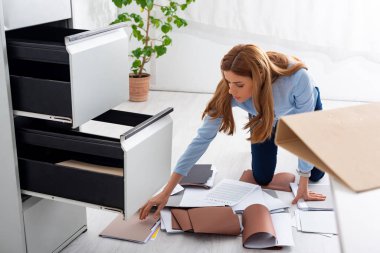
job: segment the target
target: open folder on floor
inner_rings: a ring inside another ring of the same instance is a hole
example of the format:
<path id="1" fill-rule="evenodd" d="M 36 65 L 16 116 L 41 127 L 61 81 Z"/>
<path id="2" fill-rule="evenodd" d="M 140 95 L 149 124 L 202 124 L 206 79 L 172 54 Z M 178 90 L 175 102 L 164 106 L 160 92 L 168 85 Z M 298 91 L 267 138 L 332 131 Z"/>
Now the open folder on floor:
<path id="1" fill-rule="evenodd" d="M 121 214 L 116 217 L 100 234 L 101 237 L 104 237 L 141 243 L 145 243 L 149 240 L 160 224 L 159 218 L 155 219 L 151 213 L 146 219 L 141 221 L 139 218 L 139 213 L 137 212 L 131 217 L 125 220 Z"/>
<path id="2" fill-rule="evenodd" d="M 263 205 L 257 203 L 246 208 L 243 214 L 243 220 L 241 225 L 238 215 L 234 213 L 231 207 L 208 207 L 185 209 L 172 208 L 170 211 L 167 209 L 161 212 L 166 231 L 170 233 L 187 232 L 217 234 L 236 236 L 240 234 L 241 228 L 243 237 L 242 243 L 245 248 L 266 248 L 282 246 L 290 246 L 294 245 L 291 226 L 290 213 L 280 213 L 270 214 L 268 209 Z M 168 216 L 169 212 L 171 212 L 171 217 Z"/>
<path id="3" fill-rule="evenodd" d="M 263 205 L 259 204 L 255 204 L 246 208 L 243 214 L 243 219 L 242 221 L 244 229 L 242 235 L 243 233 L 243 246 L 247 248 L 265 248 L 287 246 L 293 246 L 294 244 L 292 233 L 291 222 L 291 218 L 289 213 L 280 213 L 270 214 L 268 209 Z"/>

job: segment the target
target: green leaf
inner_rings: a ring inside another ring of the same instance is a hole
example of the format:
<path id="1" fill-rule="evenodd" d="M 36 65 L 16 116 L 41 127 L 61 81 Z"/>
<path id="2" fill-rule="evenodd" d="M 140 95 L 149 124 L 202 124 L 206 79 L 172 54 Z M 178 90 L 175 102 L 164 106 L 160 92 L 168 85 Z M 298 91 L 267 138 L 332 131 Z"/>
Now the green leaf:
<path id="1" fill-rule="evenodd" d="M 158 58 L 166 53 L 167 49 L 166 46 L 162 45 L 158 46 L 155 46 L 154 48 L 156 52 L 157 56 L 157 58 Z"/>
<path id="2" fill-rule="evenodd" d="M 171 1 L 170 4 L 171 9 L 172 7 L 173 12 L 177 11 L 177 5 L 180 5 L 178 3 Z"/>
<path id="3" fill-rule="evenodd" d="M 132 68 L 139 68 L 141 65 L 141 61 L 138 59 L 136 59 L 132 64 Z"/>
<path id="4" fill-rule="evenodd" d="M 133 18 L 134 22 L 138 24 L 138 23 L 143 22 L 143 20 L 141 16 L 135 13 L 133 13 L 129 15 L 131 16 L 129 17 Z"/>
<path id="5" fill-rule="evenodd" d="M 171 44 L 172 40 L 169 36 L 165 35 L 163 36 L 162 37 L 163 41 L 163 45 L 167 46 Z"/>
<path id="6" fill-rule="evenodd" d="M 112 0 L 112 1 L 118 8 L 122 8 L 123 0 Z"/>
<path id="7" fill-rule="evenodd" d="M 143 40 L 144 37 L 141 33 L 137 28 L 136 25 L 132 25 L 132 33 L 135 38 L 139 41 Z"/>
<path id="8" fill-rule="evenodd" d="M 140 58 L 143 53 L 143 50 L 140 48 L 136 48 L 136 49 L 132 51 L 132 55 L 136 58 Z"/>
<path id="9" fill-rule="evenodd" d="M 165 23 L 165 24 L 161 26 L 161 31 L 166 34 L 167 33 L 172 30 L 172 26 L 168 23 Z"/>
<path id="10" fill-rule="evenodd" d="M 152 47 L 148 46 L 146 46 L 142 51 L 144 55 L 144 56 L 151 57 L 151 56 L 154 51 L 154 49 Z"/>
<path id="11" fill-rule="evenodd" d="M 154 1 L 152 0 L 146 0 L 146 3 L 148 10 L 152 10 L 154 5 Z"/>
<path id="12" fill-rule="evenodd" d="M 147 5 L 147 1 L 145 0 L 134 0 L 136 1 L 136 5 L 137 3 L 140 7 L 141 5 L 141 8 L 145 8 Z"/>
<path id="13" fill-rule="evenodd" d="M 182 11 L 186 9 L 188 5 L 187 4 L 183 4 L 181 5 L 180 6 L 180 7 Z"/>
<path id="14" fill-rule="evenodd" d="M 159 28 L 160 24 L 161 24 L 161 20 L 159 19 L 157 19 L 151 16 L 150 19 L 151 24 L 155 26 L 155 28 Z"/>
<path id="15" fill-rule="evenodd" d="M 112 0 L 112 2 L 119 8 L 123 8 L 121 7 L 126 6 L 132 3 L 132 0 Z"/>
<path id="16" fill-rule="evenodd" d="M 176 19 L 173 21 L 174 25 L 175 23 L 178 28 L 179 28 L 183 26 L 187 26 L 187 22 L 183 19 L 178 17 L 178 16 L 175 15 L 174 18 Z"/>

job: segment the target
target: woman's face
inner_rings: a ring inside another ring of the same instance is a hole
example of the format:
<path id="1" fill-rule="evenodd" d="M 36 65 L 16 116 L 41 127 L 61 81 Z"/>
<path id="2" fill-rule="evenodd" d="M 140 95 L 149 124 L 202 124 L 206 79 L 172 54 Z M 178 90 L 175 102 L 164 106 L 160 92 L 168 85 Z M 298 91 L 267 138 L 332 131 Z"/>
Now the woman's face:
<path id="1" fill-rule="evenodd" d="M 229 86 L 229 92 L 233 97 L 236 100 L 240 103 L 241 103 L 252 97 L 253 80 L 251 78 L 244 76 L 240 76 L 231 71 L 224 71 L 224 76 Z"/>

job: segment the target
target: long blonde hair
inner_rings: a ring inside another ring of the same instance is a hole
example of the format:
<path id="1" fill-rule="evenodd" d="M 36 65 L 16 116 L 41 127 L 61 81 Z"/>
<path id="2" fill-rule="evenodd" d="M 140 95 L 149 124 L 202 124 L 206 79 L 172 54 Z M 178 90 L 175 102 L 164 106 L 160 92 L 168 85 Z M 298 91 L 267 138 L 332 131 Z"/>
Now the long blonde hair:
<path id="1" fill-rule="evenodd" d="M 272 84 L 278 77 L 291 75 L 302 68 L 308 69 L 298 58 L 292 57 L 293 64 L 289 67 L 289 59 L 286 55 L 276 52 L 265 52 L 255 45 L 237 45 L 230 50 L 222 59 L 221 64 L 222 78 L 217 87 L 212 98 L 203 112 L 202 119 L 207 115 L 213 118 L 223 117 L 222 122 L 219 130 L 229 135 L 233 134 L 235 130 L 235 124 L 232 112 L 231 103 L 232 97 L 229 93 L 229 86 L 223 75 L 223 71 L 231 71 L 237 75 L 249 77 L 253 80 L 252 98 L 254 107 L 258 113 L 247 122 L 243 129 L 251 129 L 251 137 L 248 139 L 253 143 L 258 143 L 263 142 L 271 136 L 274 119 L 274 104 L 272 90 Z"/>

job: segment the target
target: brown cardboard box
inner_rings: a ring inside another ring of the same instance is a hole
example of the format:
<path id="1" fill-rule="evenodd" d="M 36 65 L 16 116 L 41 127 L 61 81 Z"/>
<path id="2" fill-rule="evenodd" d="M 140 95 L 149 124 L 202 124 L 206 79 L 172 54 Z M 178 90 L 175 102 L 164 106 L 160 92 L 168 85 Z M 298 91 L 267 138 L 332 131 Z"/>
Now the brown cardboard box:
<path id="1" fill-rule="evenodd" d="M 380 133 L 380 103 L 372 103 L 368 104 L 337 109 L 307 113 L 282 117 L 278 123 L 275 142 L 276 144 L 293 153 L 299 157 L 310 162 L 322 170 L 339 179 L 354 191 L 358 192 L 378 188 L 380 187 Z"/>

